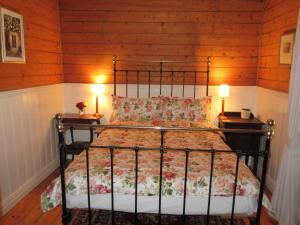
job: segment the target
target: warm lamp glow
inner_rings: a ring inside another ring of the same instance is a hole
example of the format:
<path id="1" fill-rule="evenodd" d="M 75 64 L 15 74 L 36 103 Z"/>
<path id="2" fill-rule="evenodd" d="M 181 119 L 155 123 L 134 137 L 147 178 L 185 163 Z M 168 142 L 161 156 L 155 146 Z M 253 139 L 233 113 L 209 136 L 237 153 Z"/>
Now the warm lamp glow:
<path id="1" fill-rule="evenodd" d="M 94 83 L 98 84 L 102 84 L 107 83 L 107 76 L 103 75 L 92 75 L 92 80 L 93 78 Z M 100 73 L 97 74 L 108 74 L 104 71 Z"/>
<path id="2" fill-rule="evenodd" d="M 103 84 L 95 84 L 93 85 L 92 86 L 92 90 L 93 92 L 96 96 L 96 111 L 94 115 L 94 116 L 101 117 L 101 114 L 99 114 L 99 96 L 101 100 L 101 97 L 105 91 L 105 88 Z"/>
<path id="3" fill-rule="evenodd" d="M 97 97 L 98 96 L 104 93 L 105 92 L 105 88 L 103 84 L 93 84 L 92 87 L 93 95 L 94 93 Z"/>
<path id="4" fill-rule="evenodd" d="M 223 85 L 220 85 L 219 90 L 219 96 L 222 97 L 222 110 L 221 117 L 224 117 L 225 116 L 224 112 L 225 104 L 225 98 L 228 97 L 229 97 L 229 85 L 225 84 L 221 84 Z"/>
<path id="5" fill-rule="evenodd" d="M 225 84 L 221 84 L 223 85 L 220 85 L 219 90 L 219 96 L 223 98 L 228 97 L 229 97 L 229 85 Z"/>

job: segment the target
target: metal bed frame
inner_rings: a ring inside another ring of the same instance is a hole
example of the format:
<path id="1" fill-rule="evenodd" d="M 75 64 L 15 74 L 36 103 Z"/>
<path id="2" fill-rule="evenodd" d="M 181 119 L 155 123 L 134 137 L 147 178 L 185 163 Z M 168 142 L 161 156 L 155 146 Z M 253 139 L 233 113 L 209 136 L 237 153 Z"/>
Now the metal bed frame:
<path id="1" fill-rule="evenodd" d="M 136 95 L 138 99 L 140 95 L 139 93 L 140 85 L 140 73 L 144 72 L 148 74 L 148 97 L 151 97 L 151 74 L 155 73 L 159 73 L 159 95 L 163 94 L 162 93 L 162 88 L 163 74 L 168 74 L 171 78 L 170 87 L 171 85 L 170 95 L 173 96 L 174 78 L 175 74 L 182 75 L 182 97 L 186 96 L 185 95 L 185 91 L 186 79 L 187 74 L 193 74 L 193 97 L 196 98 L 196 93 L 197 79 L 198 75 L 205 74 L 206 76 L 206 96 L 208 96 L 209 90 L 210 66 L 211 68 L 211 57 L 207 57 L 206 61 L 193 61 L 198 63 L 206 63 L 206 70 L 173 70 L 175 69 L 167 70 L 163 70 L 163 66 L 167 64 L 172 64 L 189 63 L 194 62 L 192 61 L 146 61 L 124 60 L 119 60 L 115 57 L 113 57 L 114 93 L 115 97 L 117 94 L 117 72 L 125 72 L 126 96 L 128 98 L 128 79 L 129 73 L 135 73 L 136 75 L 137 94 Z M 153 64 L 158 64 L 160 69 L 117 69 L 117 62 L 135 62 Z"/>
<path id="2" fill-rule="evenodd" d="M 138 214 L 138 182 L 139 152 L 144 151 L 158 151 L 160 155 L 159 190 L 158 211 L 158 219 L 157 224 L 161 225 L 161 219 L 162 211 L 161 209 L 162 195 L 163 159 L 168 150 L 185 152 L 184 183 L 184 189 L 182 215 L 182 224 L 186 224 L 186 203 L 189 156 L 190 152 L 205 152 L 211 154 L 211 161 L 207 208 L 206 219 L 206 224 L 209 225 L 211 216 L 210 211 L 211 204 L 212 182 L 214 171 L 214 160 L 216 154 L 235 154 L 237 158 L 235 168 L 234 187 L 232 199 L 232 205 L 230 219 L 231 225 L 234 224 L 235 208 L 236 192 L 238 179 L 239 165 L 242 156 L 246 156 L 251 154 L 244 151 L 236 150 L 230 151 L 222 149 L 200 149 L 178 148 L 168 148 L 164 146 L 164 136 L 165 132 L 174 130 L 179 132 L 186 131 L 196 131 L 243 133 L 249 133 L 262 136 L 266 138 L 266 142 L 264 148 L 257 153 L 262 159 L 262 169 L 260 179 L 258 175 L 257 177 L 260 181 L 260 185 L 257 211 L 255 216 L 249 217 L 250 225 L 259 225 L 262 209 L 262 204 L 269 158 L 271 141 L 274 131 L 275 122 L 271 119 L 268 120 L 264 130 L 242 129 L 229 129 L 207 128 L 178 128 L 143 126 L 126 126 L 104 125 L 92 125 L 74 124 L 62 123 L 62 114 L 57 114 L 56 119 L 59 138 L 60 163 L 62 203 L 62 221 L 64 225 L 69 223 L 71 216 L 71 209 L 67 209 L 66 200 L 65 171 L 66 167 L 65 152 L 66 146 L 64 138 L 64 131 L 71 127 L 85 128 L 94 129 L 99 128 L 122 129 L 146 129 L 159 130 L 161 135 L 160 144 L 160 148 L 148 148 L 136 146 L 95 146 L 92 144 L 88 144 L 84 147 L 86 156 L 87 189 L 88 213 L 89 225 L 92 225 L 92 214 L 90 194 L 89 156 L 89 147 L 100 151 L 109 149 L 110 153 L 111 193 L 111 224 L 114 225 L 115 216 L 114 201 L 114 152 L 116 149 L 121 150 L 132 150 L 135 154 L 135 204 L 134 219 L 133 224 L 139 225 Z M 128 96 L 128 75 L 129 71 L 137 73 L 137 97 L 139 97 L 139 74 L 142 70 L 121 70 L 117 69 L 117 62 L 121 60 L 113 59 L 114 71 L 114 95 L 117 95 L 117 72 L 125 72 L 126 76 L 126 96 Z M 149 63 L 159 63 L 160 69 L 158 70 L 160 75 L 160 95 L 162 88 L 162 77 L 164 72 L 172 73 L 171 96 L 173 96 L 173 77 L 174 73 L 179 73 L 183 74 L 183 89 L 182 96 L 184 96 L 185 76 L 188 71 L 163 71 L 163 63 L 178 63 L 174 61 L 152 61 Z M 209 56 L 206 61 L 207 65 L 207 71 L 192 71 L 195 74 L 194 82 L 194 99 L 196 95 L 196 80 L 198 72 L 207 74 L 206 85 L 206 94 L 208 97 L 208 91 L 211 60 Z M 150 77 L 153 70 L 149 71 L 148 96 L 152 96 L 150 89 L 151 85 Z"/>

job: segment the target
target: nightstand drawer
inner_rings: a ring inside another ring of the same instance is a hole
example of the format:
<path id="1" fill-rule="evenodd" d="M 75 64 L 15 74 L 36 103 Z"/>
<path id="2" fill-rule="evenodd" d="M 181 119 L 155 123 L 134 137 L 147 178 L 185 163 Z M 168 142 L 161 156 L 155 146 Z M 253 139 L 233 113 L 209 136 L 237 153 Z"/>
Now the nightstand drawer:
<path id="1" fill-rule="evenodd" d="M 231 133 L 226 133 L 225 135 L 227 144 L 234 150 L 249 151 L 253 152 L 257 152 L 259 147 L 260 141 L 260 136 L 258 135 L 241 134 Z"/>

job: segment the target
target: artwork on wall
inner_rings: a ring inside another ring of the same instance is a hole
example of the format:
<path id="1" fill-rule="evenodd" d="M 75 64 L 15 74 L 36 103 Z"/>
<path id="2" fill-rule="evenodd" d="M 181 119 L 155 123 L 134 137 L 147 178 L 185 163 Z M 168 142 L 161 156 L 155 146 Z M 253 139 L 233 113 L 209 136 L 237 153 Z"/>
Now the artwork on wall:
<path id="1" fill-rule="evenodd" d="M 6 62 L 25 63 L 25 54 L 24 37 L 23 20 L 23 16 L 19 14 L 9 10 L 2 8 L 0 10 L 1 17 L 0 18 L 1 24 L 0 29 L 1 27 L 1 54 L 2 62 Z"/>
<path id="2" fill-rule="evenodd" d="M 281 36 L 280 51 L 280 64 L 290 64 L 292 63 L 293 51 L 295 35 L 295 32 L 290 32 L 286 33 Z"/>

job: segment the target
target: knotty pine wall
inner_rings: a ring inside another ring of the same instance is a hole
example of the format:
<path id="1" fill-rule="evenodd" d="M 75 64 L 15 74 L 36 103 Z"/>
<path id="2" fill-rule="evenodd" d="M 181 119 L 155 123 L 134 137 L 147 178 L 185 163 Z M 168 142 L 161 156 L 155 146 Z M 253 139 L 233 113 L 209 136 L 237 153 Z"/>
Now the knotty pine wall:
<path id="1" fill-rule="evenodd" d="M 22 1 L 18 0 L 0 0 L 0 6 L 19 13 L 23 15 L 24 21 L 25 46 L 26 60 L 26 64 L 20 64 L 4 63 L 0 62 L 0 91 L 18 89 L 44 85 L 54 84 L 63 82 L 63 74 L 61 50 L 60 35 L 60 28 L 58 4 L 58 0 L 26 0 Z"/>
<path id="2" fill-rule="evenodd" d="M 95 83 L 99 75 L 104 75 L 103 83 L 112 83 L 112 55 L 116 55 L 121 59 L 158 60 L 205 60 L 207 56 L 212 56 L 212 69 L 211 84 L 227 83 L 231 85 L 250 86 L 256 86 L 258 48 L 258 37 L 260 33 L 264 5 L 261 1 L 249 0 L 221 0 L 217 1 L 205 0 L 201 1 L 195 0 L 176 1 L 170 0 L 130 0 L 126 1 L 118 0 L 111 1 L 107 0 L 100 1 L 96 0 L 60 0 L 60 6 L 64 70 L 64 79 L 66 83 Z M 189 69 L 206 69 L 205 64 L 192 63 L 187 65 Z M 132 75 L 129 79 L 131 83 L 136 83 L 136 76 Z M 131 62 L 130 66 L 137 68 L 142 66 Z M 152 83 L 157 83 L 159 79 L 153 78 Z M 176 68 L 187 68 L 178 64 Z M 166 77 L 163 82 L 168 83 Z M 204 79 L 197 79 L 203 83 Z M 141 82 L 145 81 L 142 76 Z M 177 83 L 182 81 L 178 78 Z"/>
<path id="3" fill-rule="evenodd" d="M 265 88 L 283 92 L 288 92 L 289 88 L 289 81 L 291 66 L 289 65 L 283 65 L 279 63 L 279 52 L 281 35 L 286 32 L 291 30 L 295 30 L 296 28 L 300 5 L 300 0 L 267 0 L 265 3 L 265 10 L 263 18 L 262 33 L 260 38 L 259 59 L 257 79 L 257 85 Z"/>

